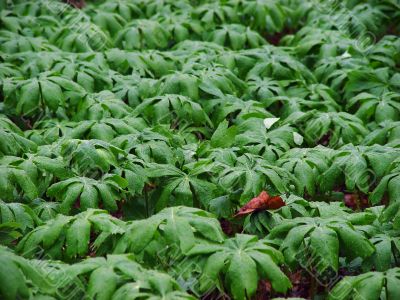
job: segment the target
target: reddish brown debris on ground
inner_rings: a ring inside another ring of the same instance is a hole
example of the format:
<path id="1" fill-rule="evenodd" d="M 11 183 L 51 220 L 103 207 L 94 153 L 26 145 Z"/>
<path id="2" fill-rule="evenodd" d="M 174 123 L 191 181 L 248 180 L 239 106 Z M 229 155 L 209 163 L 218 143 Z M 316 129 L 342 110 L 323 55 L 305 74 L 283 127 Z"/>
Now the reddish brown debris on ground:
<path id="1" fill-rule="evenodd" d="M 63 1 L 70 5 L 76 8 L 81 9 L 86 5 L 85 1 L 83 0 L 67 0 Z"/>
<path id="2" fill-rule="evenodd" d="M 243 228 L 241 225 L 237 224 L 234 223 L 226 219 L 223 219 L 223 218 L 219 220 L 221 227 L 223 231 L 226 235 L 231 237 L 235 235 L 236 233 L 243 232 Z"/>
<path id="3" fill-rule="evenodd" d="M 365 195 L 361 195 L 357 193 L 349 193 L 344 195 L 344 202 L 346 206 L 354 210 L 358 210 L 363 209 L 370 207 L 370 205 L 368 199 Z"/>
<path id="4" fill-rule="evenodd" d="M 278 46 L 280 43 L 281 39 L 288 35 L 294 34 L 295 33 L 293 29 L 288 28 L 284 28 L 281 32 L 278 32 L 272 35 L 268 34 L 264 34 L 265 39 L 271 44 Z"/>
<path id="5" fill-rule="evenodd" d="M 310 274 L 307 273 L 301 270 L 297 271 L 289 274 L 288 275 L 292 284 L 292 289 L 285 294 L 277 293 L 273 291 L 270 281 L 264 279 L 259 281 L 256 294 L 254 300 L 265 300 L 272 299 L 277 297 L 281 297 L 285 298 L 289 297 L 300 298 L 311 299 Z"/>
<path id="6" fill-rule="evenodd" d="M 240 209 L 238 213 L 235 214 L 235 217 L 244 216 L 256 211 L 270 209 L 277 209 L 283 206 L 285 206 L 285 203 L 280 196 L 275 196 L 271 197 L 266 191 L 262 191 L 258 196 L 252 199 Z"/>

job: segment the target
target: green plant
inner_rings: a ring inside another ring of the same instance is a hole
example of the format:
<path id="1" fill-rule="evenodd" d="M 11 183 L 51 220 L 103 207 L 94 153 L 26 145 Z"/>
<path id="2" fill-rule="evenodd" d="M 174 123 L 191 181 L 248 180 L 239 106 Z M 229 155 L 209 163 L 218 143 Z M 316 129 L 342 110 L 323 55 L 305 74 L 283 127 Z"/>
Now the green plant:
<path id="1" fill-rule="evenodd" d="M 385 294 L 387 299 L 396 299 L 399 295 L 397 287 L 399 279 L 398 278 L 399 268 L 394 268 L 384 272 L 370 272 L 356 276 L 349 276 L 344 278 L 334 287 L 328 299 L 350 299 L 356 295 L 367 299 L 384 299 L 380 296 Z"/>
<path id="2" fill-rule="evenodd" d="M 304 0 L 120 0 L 116 1 L 50 0 L 0 0 L 0 299 L 11 299 L 178 299 L 272 299 L 277 297 L 322 299 L 335 298 L 398 299 L 396 283 L 400 258 L 400 149 L 400 54 L 400 4 L 393 0 L 308 1 Z M 333 289 L 333 282 L 345 276 L 343 280 Z"/>
<path id="3" fill-rule="evenodd" d="M 278 239 L 281 243 L 281 249 L 285 257 L 286 262 L 293 268 L 299 265 L 310 270 L 315 270 L 319 276 L 323 276 L 325 272 L 333 271 L 338 273 L 339 263 L 339 249 L 344 252 L 345 256 L 350 259 L 360 257 L 364 259 L 374 253 L 375 249 L 371 242 L 361 233 L 356 230 L 351 223 L 344 218 L 338 217 L 316 217 L 312 218 L 308 217 L 301 217 L 285 221 L 273 228 L 268 236 L 271 239 Z"/>
<path id="4" fill-rule="evenodd" d="M 259 240 L 253 236 L 241 234 L 237 234 L 234 238 L 228 239 L 221 245 L 209 244 L 200 244 L 196 245 L 189 251 L 188 255 L 193 256 L 205 256 L 207 257 L 202 274 L 200 290 L 205 291 L 211 288 L 216 284 L 219 290 L 223 290 L 223 286 L 227 287 L 235 299 L 245 299 L 254 295 L 257 285 L 258 278 L 268 278 L 271 282 L 273 289 L 284 294 L 292 285 L 284 273 L 280 270 L 278 265 L 283 262 L 283 257 L 281 253 L 269 245 L 268 240 Z"/>
<path id="5" fill-rule="evenodd" d="M 26 257 L 34 257 L 39 254 L 43 248 L 49 257 L 56 259 L 63 259 L 71 260 L 89 255 L 92 251 L 95 253 L 105 253 L 112 248 L 116 241 L 116 237 L 125 232 L 125 223 L 111 216 L 107 212 L 102 210 L 89 209 L 74 216 L 67 216 L 59 214 L 53 219 L 48 220 L 44 224 L 37 227 L 28 233 L 19 243 L 17 249 L 21 253 Z"/>
<path id="6" fill-rule="evenodd" d="M 218 222 L 213 215 L 205 211 L 199 209 L 181 206 L 178 206 L 165 209 L 147 219 L 133 222 L 127 226 L 126 232 L 118 242 L 114 250 L 116 253 L 124 253 L 127 251 L 138 253 L 144 250 L 152 243 L 162 237 L 166 239 L 166 245 L 176 243 L 182 252 L 186 253 L 196 246 L 196 242 L 203 239 L 220 243 L 225 239 Z"/>

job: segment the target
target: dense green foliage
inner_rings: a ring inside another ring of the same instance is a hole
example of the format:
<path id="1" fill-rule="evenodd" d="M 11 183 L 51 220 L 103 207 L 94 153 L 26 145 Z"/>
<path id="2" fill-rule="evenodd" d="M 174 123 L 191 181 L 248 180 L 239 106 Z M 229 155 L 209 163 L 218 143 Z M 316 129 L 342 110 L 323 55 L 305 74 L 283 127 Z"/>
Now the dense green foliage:
<path id="1" fill-rule="evenodd" d="M 288 296 L 321 299 L 400 300 L 400 2 L 396 0 L 304 1 L 300 0 L 148 0 L 88 1 L 79 9 L 73 5 L 80 1 L 42 1 L 0 0 L 0 299 L 17 299 L 170 299 L 265 299 Z M 258 210 L 241 219 L 234 217 L 235 212 L 262 191 L 282 198 L 286 205 L 279 208 Z M 299 294 L 295 274 L 309 279 L 303 292 Z"/>

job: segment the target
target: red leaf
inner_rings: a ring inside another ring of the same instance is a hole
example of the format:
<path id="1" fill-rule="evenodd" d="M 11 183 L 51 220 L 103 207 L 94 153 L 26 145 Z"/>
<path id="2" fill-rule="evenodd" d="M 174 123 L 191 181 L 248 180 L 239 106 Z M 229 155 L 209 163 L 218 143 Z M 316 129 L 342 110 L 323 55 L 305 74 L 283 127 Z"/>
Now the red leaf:
<path id="1" fill-rule="evenodd" d="M 247 215 L 255 211 L 270 209 L 277 209 L 285 205 L 285 204 L 281 197 L 277 196 L 271 197 L 266 191 L 262 191 L 258 196 L 252 199 L 240 209 L 238 213 L 236 213 L 234 217 L 237 217 Z"/>
<path id="2" fill-rule="evenodd" d="M 285 206 L 285 203 L 280 196 L 273 196 L 275 197 L 271 197 L 268 202 L 268 209 L 279 209 L 280 207 Z"/>

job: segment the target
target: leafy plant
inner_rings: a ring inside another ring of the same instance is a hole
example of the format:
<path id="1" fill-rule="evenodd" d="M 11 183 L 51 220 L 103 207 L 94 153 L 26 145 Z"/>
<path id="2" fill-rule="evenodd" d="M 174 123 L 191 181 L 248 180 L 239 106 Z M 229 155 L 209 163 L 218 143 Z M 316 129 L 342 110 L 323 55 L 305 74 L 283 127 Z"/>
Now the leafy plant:
<path id="1" fill-rule="evenodd" d="M 311 270 L 315 270 L 319 276 L 323 276 L 325 272 L 333 271 L 337 273 L 339 266 L 339 248 L 347 258 L 352 259 L 358 257 L 364 258 L 368 257 L 374 253 L 375 249 L 369 240 L 361 233 L 356 230 L 351 223 L 343 218 L 337 217 L 320 218 L 301 217 L 292 220 L 288 220 L 280 224 L 273 228 L 268 236 L 271 239 L 277 239 L 282 242 L 281 249 L 289 266 L 294 267 L 300 265 Z"/>
<path id="2" fill-rule="evenodd" d="M 124 49 L 130 50 L 139 49 L 162 49 L 167 47 L 168 45 L 169 32 L 156 21 L 144 19 L 137 19 L 127 24 L 123 30 L 119 31 L 115 39 L 115 44 L 120 47 Z"/>
<path id="3" fill-rule="evenodd" d="M 134 299 L 140 298 L 145 299 L 194 299 L 193 297 L 183 292 L 176 281 L 171 277 L 166 274 L 157 271 L 144 269 L 141 265 L 136 262 L 133 255 L 109 255 L 105 258 L 101 257 L 89 258 L 73 265 L 66 267 L 65 271 L 70 281 L 87 279 L 88 283 L 84 288 L 86 294 L 91 297 L 95 297 L 101 299 L 126 299 L 126 297 Z M 106 278 L 106 287 L 104 284 Z"/>
<path id="4" fill-rule="evenodd" d="M 47 278 L 47 274 L 41 269 L 37 263 L 35 263 L 15 254 L 9 249 L 3 246 L 0 246 L 0 259 L 2 266 L 0 273 L 0 295 L 5 299 L 15 299 L 19 297 L 26 298 L 32 297 L 35 294 L 52 294 L 56 291 Z"/>
<path id="5" fill-rule="evenodd" d="M 392 0 L 348 0 L 340 2 L 292 0 L 151 0 L 86 1 L 80 0 L 50 1 L 0 0 L 0 244 L 9 248 L 0 247 L 0 299 L 11 299 L 167 299 L 222 298 L 242 299 L 279 297 L 397 299 L 397 267 L 400 260 L 399 230 L 400 226 L 400 132 L 399 128 L 400 4 Z M 345 277 L 333 290 L 333 281 Z"/>
<path id="6" fill-rule="evenodd" d="M 111 216 L 102 210 L 90 209 L 74 216 L 67 216 L 59 214 L 53 219 L 48 220 L 44 224 L 37 227 L 24 236 L 18 245 L 17 250 L 26 257 L 33 257 L 39 253 L 43 249 L 49 257 L 56 259 L 63 259 L 72 260 L 79 257 L 84 257 L 88 255 L 93 251 L 95 253 L 105 253 L 111 249 L 116 241 L 116 237 L 125 232 L 125 223 Z"/>
<path id="7" fill-rule="evenodd" d="M 206 291 L 216 285 L 219 290 L 223 290 L 225 285 L 235 299 L 247 299 L 255 294 L 257 286 L 257 282 L 259 278 L 268 278 L 271 282 L 273 289 L 282 293 L 286 292 L 292 285 L 284 273 L 280 270 L 279 265 L 284 261 L 281 253 L 269 245 L 268 240 L 259 240 L 253 236 L 242 234 L 237 234 L 234 238 L 228 239 L 221 245 L 209 244 L 204 243 L 196 245 L 189 251 L 188 255 L 203 256 L 207 257 L 201 277 L 201 290 Z"/>
<path id="8" fill-rule="evenodd" d="M 353 107 L 356 103 L 360 103 L 359 104 L 356 114 L 360 119 L 367 121 L 372 119 L 379 123 L 389 119 L 394 121 L 398 121 L 399 109 L 400 109 L 399 102 L 395 100 L 400 96 L 400 95 L 392 92 L 388 92 L 378 96 L 373 95 L 366 93 L 361 93 L 359 94 L 348 102 L 348 107 Z"/>
<path id="9" fill-rule="evenodd" d="M 24 137 L 23 133 L 14 123 L 4 116 L 0 116 L 0 129 L 1 127 L 0 136 L 0 152 L 1 156 L 6 155 L 18 155 L 23 152 L 27 152 L 32 150 L 36 150 L 37 146 L 36 144 L 28 140 Z"/>
<path id="10" fill-rule="evenodd" d="M 144 100 L 142 103 L 135 108 L 135 114 L 144 116 L 149 122 L 157 124 L 162 123 L 169 123 L 174 126 L 179 126 L 179 122 L 186 122 L 191 123 L 194 125 L 199 125 L 205 123 L 212 127 L 212 124 L 207 115 L 203 110 L 200 104 L 192 101 L 187 97 L 176 95 L 164 95 L 162 96 L 156 97 Z"/>
<path id="11" fill-rule="evenodd" d="M 394 268 L 384 272 L 370 272 L 355 276 L 350 276 L 346 277 L 336 284 L 331 293 L 328 299 L 350 299 L 356 295 L 363 297 L 366 299 L 382 299 L 381 294 L 386 295 L 387 299 L 396 299 L 399 295 L 397 287 L 398 281 L 398 276 L 399 268 Z"/>
<path id="12" fill-rule="evenodd" d="M 255 32 L 250 29 L 238 24 L 230 24 L 217 27 L 213 32 L 212 31 L 207 39 L 210 41 L 220 45 L 229 47 L 235 50 L 246 48 L 256 48 L 264 44 L 265 42 L 259 34 Z"/>
<path id="13" fill-rule="evenodd" d="M 180 250 L 185 253 L 195 246 L 199 239 L 203 239 L 220 243 L 224 240 L 224 236 L 222 232 L 219 224 L 212 214 L 199 209 L 181 206 L 167 208 L 154 215 L 147 219 L 135 221 L 127 226 L 126 232 L 118 242 L 114 250 L 117 253 L 133 252 L 138 253 L 142 251 L 156 240 L 160 239 L 160 235 L 165 238 L 168 244 L 177 244 Z M 161 251 L 164 249 L 158 249 Z"/>
<path id="14" fill-rule="evenodd" d="M 123 189 L 128 186 L 128 182 L 120 176 L 108 174 L 102 177 L 101 180 L 96 180 L 86 177 L 73 177 L 54 184 L 47 189 L 47 195 L 61 201 L 60 212 L 67 214 L 71 211 L 72 207 L 78 206 L 77 208 L 82 211 L 90 208 L 98 208 L 101 200 L 101 206 L 108 211 L 113 212 L 117 210 L 118 208 L 116 200 L 121 200 Z"/>
<path id="15" fill-rule="evenodd" d="M 5 103 L 6 107 L 13 110 L 18 115 L 24 115 L 31 116 L 41 111 L 49 110 L 55 112 L 57 111 L 59 107 L 64 107 L 66 102 L 82 97 L 85 93 L 85 90 L 78 84 L 68 79 L 49 73 L 41 73 L 38 77 L 25 80 L 6 83 L 8 85 L 3 85 L 3 88 L 5 96 Z"/>

